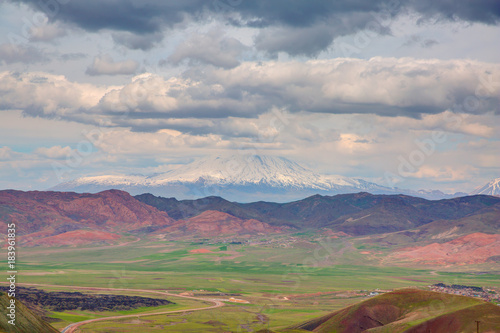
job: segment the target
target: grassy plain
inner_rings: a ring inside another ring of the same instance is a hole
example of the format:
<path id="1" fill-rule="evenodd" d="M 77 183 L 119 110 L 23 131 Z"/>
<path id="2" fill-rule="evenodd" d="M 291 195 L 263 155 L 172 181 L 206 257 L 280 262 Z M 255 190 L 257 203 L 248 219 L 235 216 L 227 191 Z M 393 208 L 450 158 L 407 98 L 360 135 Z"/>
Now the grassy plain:
<path id="1" fill-rule="evenodd" d="M 18 250 L 18 283 L 29 283 L 62 287 L 43 287 L 48 290 L 72 290 L 64 286 L 73 286 L 128 289 L 167 290 L 172 293 L 192 292 L 197 293 L 223 292 L 241 294 L 237 297 L 251 302 L 247 304 L 228 303 L 225 307 L 198 312 L 130 318 L 111 323 L 106 321 L 84 325 L 80 332 L 153 332 L 163 330 L 174 332 L 215 332 L 228 331 L 241 332 L 263 328 L 278 328 L 319 316 L 365 299 L 360 292 L 411 287 L 421 287 L 436 283 L 474 285 L 499 288 L 500 284 L 498 272 L 489 272 L 491 266 L 485 265 L 450 267 L 397 267 L 381 261 L 388 249 L 365 245 L 361 242 L 340 239 L 324 242 L 307 235 L 295 235 L 292 242 L 283 237 L 276 241 L 257 240 L 253 245 L 227 244 L 227 251 L 222 244 L 197 244 L 186 241 L 162 241 L 146 238 L 126 246 L 103 248 L 24 248 Z M 49 313 L 51 317 L 60 320 L 52 325 L 61 328 L 72 322 L 93 318 L 124 314 L 174 310 L 200 307 L 200 302 L 176 297 L 166 297 L 177 304 L 156 308 L 142 308 L 128 311 L 110 312 L 70 311 Z M 151 297 L 163 297 L 159 295 L 128 291 L 115 291 L 124 294 Z M 189 251 L 204 248 L 213 253 L 193 253 Z"/>

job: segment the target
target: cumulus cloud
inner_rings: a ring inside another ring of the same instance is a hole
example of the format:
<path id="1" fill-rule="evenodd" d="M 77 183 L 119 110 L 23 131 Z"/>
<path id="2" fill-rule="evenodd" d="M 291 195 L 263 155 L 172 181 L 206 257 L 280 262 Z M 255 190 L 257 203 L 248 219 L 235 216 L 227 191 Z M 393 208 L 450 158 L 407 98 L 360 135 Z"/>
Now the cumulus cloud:
<path id="1" fill-rule="evenodd" d="M 34 153 L 42 157 L 53 159 L 60 159 L 67 158 L 71 154 L 73 150 L 68 146 L 63 147 L 61 146 L 54 146 L 49 148 L 45 147 L 41 147 L 36 149 Z"/>
<path id="2" fill-rule="evenodd" d="M 26 45 L 18 45 L 10 43 L 0 44 L 0 62 L 3 62 L 7 64 L 18 63 L 24 63 L 28 64 L 33 63 L 46 62 L 48 59 L 46 55 L 40 50 L 32 46 Z"/>
<path id="3" fill-rule="evenodd" d="M 115 90 L 107 94 L 96 107 L 102 113 L 110 114 L 127 111 L 131 119 L 148 118 L 188 118 L 255 117 L 275 107 L 285 108 L 292 112 L 304 111 L 318 113 L 362 113 L 395 116 L 420 117 L 424 114 L 440 113 L 448 109 L 458 112 L 478 113 L 499 112 L 499 97 L 500 87 L 496 82 L 500 82 L 500 67 L 496 65 L 465 60 L 454 60 L 448 61 L 383 58 L 375 58 L 368 60 L 348 59 L 319 60 L 304 62 L 288 62 L 244 63 L 232 69 L 213 69 L 202 74 L 196 73 L 189 77 L 179 77 L 166 80 L 156 75 L 142 76 L 120 90 Z M 128 105 L 119 102 L 123 96 L 130 96 Z M 135 93 L 139 98 L 133 98 Z"/>
<path id="4" fill-rule="evenodd" d="M 135 61 L 131 60 L 127 60 L 119 62 L 115 62 L 110 55 L 105 55 L 95 56 L 92 64 L 86 69 L 86 74 L 93 76 L 100 75 L 128 75 L 133 74 L 138 70 L 139 64 Z"/>
<path id="5" fill-rule="evenodd" d="M 222 29 L 215 29 L 205 34 L 194 34 L 188 39 L 179 45 L 174 52 L 167 60 L 177 66 L 182 60 L 187 60 L 191 63 L 199 63 L 212 65 L 225 68 L 233 68 L 240 64 L 239 60 L 240 55 L 248 48 L 235 38 L 225 36 L 225 34 Z"/>
<path id="6" fill-rule="evenodd" d="M 99 87 L 74 83 L 61 76 L 30 73 L 23 74 L 3 73 L 0 82 L 3 97 L 0 101 L 0 107 L 22 109 L 29 115 L 52 117 L 95 123 L 97 118 L 105 120 L 106 126 L 124 126 L 140 131 L 154 131 L 164 128 L 200 133 L 208 128 L 221 131 L 223 126 L 214 126 L 214 120 L 231 118 L 257 118 L 275 108 L 280 108 L 292 113 L 370 114 L 419 118 L 427 114 L 438 114 L 450 109 L 454 113 L 484 114 L 489 113 L 500 114 L 500 65 L 464 60 L 422 60 L 403 58 L 339 59 L 315 60 L 304 62 L 246 62 L 232 69 L 216 68 L 167 79 L 153 74 L 142 74 L 134 77 L 130 83 L 121 87 Z M 478 131 L 486 128 L 470 127 L 469 131 Z M 27 95 L 34 96 L 26 100 Z"/>
<path id="7" fill-rule="evenodd" d="M 69 119 L 80 110 L 84 110 L 96 105 L 101 97 L 109 90 L 114 87 L 103 88 L 94 86 L 89 84 L 82 84 L 69 81 L 63 76 L 37 72 L 20 73 L 14 72 L 0 72 L 0 109 L 7 110 L 13 109 L 18 110 L 22 110 L 25 115 L 36 117 L 40 117 L 53 118 L 57 117 Z"/>

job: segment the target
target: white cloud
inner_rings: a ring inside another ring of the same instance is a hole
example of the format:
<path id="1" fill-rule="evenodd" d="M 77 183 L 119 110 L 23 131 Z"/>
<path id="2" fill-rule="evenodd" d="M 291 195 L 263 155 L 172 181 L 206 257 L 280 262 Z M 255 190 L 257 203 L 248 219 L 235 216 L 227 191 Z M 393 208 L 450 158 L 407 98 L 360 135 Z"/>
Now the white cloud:
<path id="1" fill-rule="evenodd" d="M 68 146 L 64 147 L 58 146 L 54 146 L 49 148 L 45 147 L 41 147 L 35 150 L 35 154 L 36 154 L 42 157 L 53 159 L 61 159 L 66 158 L 74 151 Z"/>
<path id="2" fill-rule="evenodd" d="M 2 146 L 4 147 L 0 147 L 0 161 L 5 161 L 9 160 L 13 158 L 13 152 L 11 148 L 7 146 Z"/>
<path id="3" fill-rule="evenodd" d="M 103 55 L 97 56 L 94 59 L 92 64 L 87 68 L 86 73 L 91 76 L 102 75 L 130 75 L 136 73 L 138 69 L 139 65 L 136 61 L 132 60 L 126 60 L 118 62 L 115 62 L 111 56 L 107 54 Z"/>
<path id="4" fill-rule="evenodd" d="M 129 160 L 138 161 L 142 159 L 149 159 L 161 161 L 168 157 L 169 158 L 176 156 L 191 156 L 195 154 L 203 155 L 210 151 L 230 148 L 232 144 L 230 140 L 223 140 L 220 136 L 211 134 L 202 136 L 183 134 L 177 131 L 171 130 L 161 130 L 155 133 L 146 133 L 134 132 L 124 129 L 116 129 L 103 132 L 99 141 L 95 144 L 101 153 L 108 156 L 113 156 L 119 160 Z"/>
<path id="5" fill-rule="evenodd" d="M 37 26 L 33 26 L 30 32 L 30 40 L 33 41 L 49 42 L 60 37 L 66 36 L 68 27 L 63 27 L 57 23 L 52 23 L 50 24 L 46 24 Z"/>
<path id="6" fill-rule="evenodd" d="M 445 165 L 437 166 L 423 165 L 419 170 L 411 175 L 412 177 L 416 178 L 420 178 L 431 179 L 436 182 L 446 182 L 463 181 L 469 179 L 471 175 L 477 172 L 477 169 L 469 166 Z"/>
<path id="7" fill-rule="evenodd" d="M 0 90 L 2 94 L 0 101 L 0 109 L 7 110 L 14 109 L 21 110 L 27 115 L 51 118 L 58 117 L 69 119 L 78 115 L 78 113 L 95 106 L 106 92 L 115 87 L 100 87 L 89 84 L 84 84 L 68 81 L 64 76 L 38 72 L 19 73 L 13 72 L 0 72 Z"/>
<path id="8" fill-rule="evenodd" d="M 338 143 L 338 149 L 346 154 L 364 154 L 370 152 L 373 148 L 370 140 L 359 135 L 351 133 L 340 134 L 340 139 Z"/>
<path id="9" fill-rule="evenodd" d="M 25 64 L 45 62 L 49 59 L 42 51 L 34 47 L 27 45 L 9 43 L 5 43 L 0 45 L 0 62 L 3 62 L 7 64 L 20 63 L 27 63 Z"/>
<path id="10" fill-rule="evenodd" d="M 456 133 L 487 138 L 492 138 L 499 135 L 500 125 L 497 125 L 496 116 L 493 114 L 479 115 L 475 115 L 460 113 L 456 114 L 448 110 L 438 114 L 424 115 L 419 119 L 404 117 L 385 117 L 372 119 L 372 121 L 392 131 L 406 131 L 410 130 L 417 131 L 426 131 L 430 132 L 436 130 L 442 130 L 451 133 Z"/>

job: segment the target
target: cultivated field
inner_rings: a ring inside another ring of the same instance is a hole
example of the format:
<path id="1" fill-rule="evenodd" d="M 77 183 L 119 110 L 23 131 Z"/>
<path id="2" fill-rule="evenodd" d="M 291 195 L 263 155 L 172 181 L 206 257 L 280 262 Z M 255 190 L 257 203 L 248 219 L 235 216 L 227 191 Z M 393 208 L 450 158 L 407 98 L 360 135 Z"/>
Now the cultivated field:
<path id="1" fill-rule="evenodd" d="M 59 329 L 77 321 L 121 315 L 130 315 L 192 309 L 211 306 L 206 302 L 149 292 L 165 292 L 194 296 L 224 302 L 225 306 L 209 310 L 125 318 L 119 320 L 90 323 L 79 328 L 79 332 L 152 332 L 166 330 L 173 332 L 218 332 L 227 331 L 242 332 L 264 328 L 278 329 L 322 315 L 366 299 L 367 293 L 409 287 L 424 287 L 438 282 L 500 288 L 498 272 L 490 272 L 492 264 L 442 267 L 420 266 L 393 266 L 383 259 L 389 249 L 378 246 L 369 246 L 362 240 L 340 238 L 327 240 L 306 234 L 274 238 L 260 238 L 244 244 L 165 241 L 146 237 L 124 246 L 100 248 L 24 248 L 19 250 L 18 284 L 36 284 L 39 289 L 120 294 L 167 298 L 177 304 L 153 308 L 141 308 L 132 310 L 96 312 L 78 310 L 47 313 L 48 316 L 57 320 L 51 324 Z M 106 290 L 81 290 L 76 287 L 106 288 Z M 243 303 L 228 301 L 231 297 L 249 302 Z"/>

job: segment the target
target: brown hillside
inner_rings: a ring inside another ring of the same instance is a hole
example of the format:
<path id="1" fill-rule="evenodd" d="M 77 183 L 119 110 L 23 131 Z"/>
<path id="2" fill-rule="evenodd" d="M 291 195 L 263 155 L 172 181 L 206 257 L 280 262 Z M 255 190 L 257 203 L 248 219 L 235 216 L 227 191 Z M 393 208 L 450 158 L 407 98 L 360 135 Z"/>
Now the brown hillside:
<path id="1" fill-rule="evenodd" d="M 408 260 L 413 262 L 431 264 L 471 264 L 484 263 L 491 257 L 500 256 L 500 234 L 490 235 L 482 233 L 473 233 L 442 244 L 436 243 L 420 247 L 410 248 L 400 250 L 392 256 L 396 259 L 401 259 Z"/>
<path id="2" fill-rule="evenodd" d="M 159 233 L 172 232 L 182 232 L 189 235 L 212 236 L 238 234 L 264 234 L 280 232 L 284 229 L 283 228 L 277 227 L 273 227 L 266 223 L 253 219 L 246 220 L 238 218 L 226 213 L 215 211 L 206 211 L 198 215 L 187 220 L 178 221 L 173 225 L 159 231 Z"/>
<path id="3" fill-rule="evenodd" d="M 8 190 L 0 192 L 0 221 L 5 222 L 0 224 L 0 232 L 5 233 L 8 223 L 15 223 L 17 235 L 23 240 L 28 243 L 39 239 L 63 234 L 77 230 L 90 229 L 97 231 L 112 233 L 133 232 L 144 230 L 157 229 L 170 225 L 173 221 L 166 212 L 160 212 L 156 208 L 142 203 L 123 191 L 111 190 L 93 194 L 84 194 L 60 192 L 42 192 L 34 191 L 28 192 Z M 77 235 L 75 234 L 67 234 L 52 240 L 61 242 L 66 236 Z"/>
<path id="4" fill-rule="evenodd" d="M 439 332 L 476 332 L 477 325 L 475 321 L 480 320 L 480 332 L 489 333 L 500 332 L 500 314 L 499 307 L 491 303 L 483 303 L 473 306 L 451 313 L 442 315 L 431 319 L 419 325 L 406 330 L 405 333 L 416 333 Z"/>

